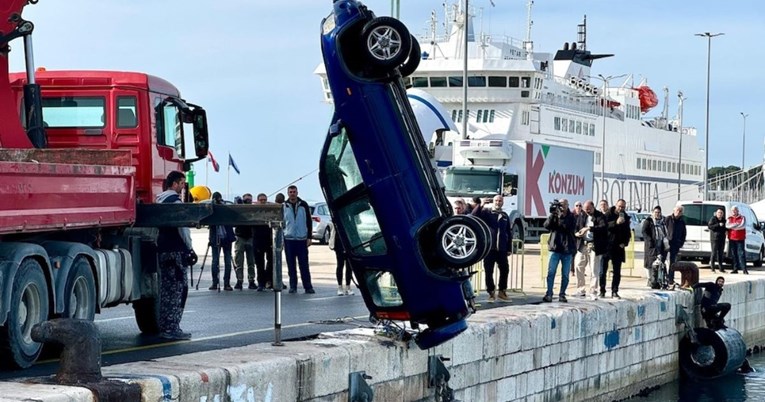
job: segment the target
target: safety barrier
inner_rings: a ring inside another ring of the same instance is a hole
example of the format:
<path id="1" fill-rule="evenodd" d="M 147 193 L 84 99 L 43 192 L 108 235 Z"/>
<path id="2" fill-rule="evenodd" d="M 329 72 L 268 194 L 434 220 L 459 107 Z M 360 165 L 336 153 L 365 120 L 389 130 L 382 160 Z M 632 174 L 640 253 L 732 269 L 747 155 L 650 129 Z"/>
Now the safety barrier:
<path id="1" fill-rule="evenodd" d="M 625 261 L 622 265 L 622 277 L 641 277 L 643 276 L 633 274 L 636 267 L 635 258 L 635 242 L 632 238 L 625 250 Z M 540 276 L 542 280 L 542 283 L 545 283 L 548 269 L 549 255 L 550 253 L 547 246 L 550 234 L 546 233 L 540 236 Z M 612 274 L 612 266 L 609 261 L 608 272 L 609 278 Z M 572 272 L 573 270 L 573 257 L 572 259 Z"/>
<path id="2" fill-rule="evenodd" d="M 521 239 L 513 239 L 513 250 L 516 251 L 508 256 L 509 269 L 508 280 L 508 287 L 507 291 L 525 294 L 523 290 L 524 284 L 525 258 L 525 248 Z M 486 289 L 484 275 L 485 275 L 483 261 L 482 261 L 471 266 L 471 272 L 476 272 L 471 278 L 471 284 L 476 296 Z M 498 267 L 495 264 L 493 278 L 497 284 L 499 276 Z"/>

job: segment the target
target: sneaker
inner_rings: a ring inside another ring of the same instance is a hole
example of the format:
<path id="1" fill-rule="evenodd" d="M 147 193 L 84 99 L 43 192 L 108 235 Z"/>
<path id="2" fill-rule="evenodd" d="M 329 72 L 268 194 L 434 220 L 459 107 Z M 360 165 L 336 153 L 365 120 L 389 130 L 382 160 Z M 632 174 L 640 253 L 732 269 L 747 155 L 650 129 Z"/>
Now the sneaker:
<path id="1" fill-rule="evenodd" d="M 506 291 L 502 290 L 501 289 L 498 293 L 497 298 L 504 302 L 511 302 L 511 300 L 507 294 Z"/>
<path id="2" fill-rule="evenodd" d="M 560 295 L 559 298 L 559 302 L 567 303 L 568 301 L 565 295 Z"/>
<path id="3" fill-rule="evenodd" d="M 581 290 L 576 293 L 576 296 L 580 297 L 584 297 L 587 296 L 587 295 L 585 290 Z"/>
<path id="4" fill-rule="evenodd" d="M 552 302 L 552 297 L 548 295 L 547 295 L 545 296 L 544 296 L 542 300 L 544 300 L 542 301 L 548 303 Z"/>
<path id="5" fill-rule="evenodd" d="M 231 284 L 227 284 L 225 285 L 224 286 L 224 291 L 231 291 L 235 290 L 229 285 Z"/>
<path id="6" fill-rule="evenodd" d="M 734 274 L 738 274 L 738 269 L 734 269 L 729 273 Z"/>
<path id="7" fill-rule="evenodd" d="M 594 293 L 588 295 L 588 299 L 594 301 L 594 300 L 598 300 L 598 295 Z"/>
<path id="8" fill-rule="evenodd" d="M 238 280 L 235 285 L 234 288 L 238 290 L 242 290 L 243 286 L 243 282 L 239 280 Z"/>
<path id="9" fill-rule="evenodd" d="M 489 303 L 494 303 L 496 300 L 495 292 L 489 292 L 488 304 Z"/>
<path id="10" fill-rule="evenodd" d="M 290 289 L 289 289 L 288 293 L 292 294 L 297 293 L 297 289 L 292 288 Z"/>
<path id="11" fill-rule="evenodd" d="M 345 295 L 353 295 L 355 294 L 353 288 L 352 289 L 351 285 L 347 285 L 345 289 Z"/>
<path id="12" fill-rule="evenodd" d="M 161 332 L 159 335 L 160 338 L 170 340 L 187 340 L 191 339 L 191 334 L 187 332 L 185 332 L 178 330 L 179 331 L 171 332 Z"/>
<path id="13" fill-rule="evenodd" d="M 337 294 L 338 296 L 342 296 L 345 295 L 345 291 L 343 287 L 344 286 L 338 286 Z"/>
<path id="14" fill-rule="evenodd" d="M 621 299 L 620 294 L 619 296 L 618 292 L 614 291 L 613 293 L 612 291 L 612 298 L 619 299 Z"/>
<path id="15" fill-rule="evenodd" d="M 305 292 L 307 294 L 314 294 L 316 293 L 314 289 L 312 288 L 308 289 L 306 289 Z"/>
<path id="16" fill-rule="evenodd" d="M 208 290 L 215 291 L 213 290 L 218 290 L 219 286 L 217 283 L 215 283 L 211 285 L 208 289 Z"/>
<path id="17" fill-rule="evenodd" d="M 253 282 L 255 281 L 249 281 L 248 288 L 248 289 L 252 290 L 257 289 L 257 285 Z"/>
<path id="18" fill-rule="evenodd" d="M 605 298 L 606 296 L 606 295 L 605 291 L 601 291 L 599 294 L 600 299 L 601 298 Z"/>
<path id="19" fill-rule="evenodd" d="M 272 282 L 266 282 L 265 288 L 268 290 L 272 290 L 273 288 L 272 284 L 270 283 Z"/>

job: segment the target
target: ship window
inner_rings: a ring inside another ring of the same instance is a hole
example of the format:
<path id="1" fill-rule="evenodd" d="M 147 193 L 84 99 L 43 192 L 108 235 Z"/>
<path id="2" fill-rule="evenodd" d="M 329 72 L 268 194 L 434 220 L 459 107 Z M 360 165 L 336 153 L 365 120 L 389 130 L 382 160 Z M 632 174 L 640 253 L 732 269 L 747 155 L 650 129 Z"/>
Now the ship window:
<path id="1" fill-rule="evenodd" d="M 569 132 L 571 133 L 575 133 L 575 123 L 572 119 L 569 123 Z"/>
<path id="2" fill-rule="evenodd" d="M 666 161 L 662 161 L 662 170 L 663 172 L 667 172 L 668 171 L 667 168 L 667 163 Z"/>
<path id="3" fill-rule="evenodd" d="M 428 78 L 426 77 L 412 77 L 412 86 L 415 87 L 428 87 Z"/>
<path id="4" fill-rule="evenodd" d="M 447 85 L 447 81 L 446 77 L 431 77 L 430 80 L 430 86 L 433 87 L 446 87 Z"/>
<path id="5" fill-rule="evenodd" d="M 656 160 L 652 160 L 651 163 L 652 163 L 652 167 L 651 170 L 655 171 L 659 170 L 657 168 L 657 162 Z"/>
<path id="6" fill-rule="evenodd" d="M 561 120 L 561 131 L 566 132 L 568 131 L 568 120 L 564 118 L 564 119 Z"/>
<path id="7" fill-rule="evenodd" d="M 521 77 L 521 88 L 530 88 L 530 77 Z"/>
<path id="8" fill-rule="evenodd" d="M 489 76 L 488 79 L 488 86 L 491 87 L 507 87 L 507 77 L 501 76 Z"/>
<path id="9" fill-rule="evenodd" d="M 522 114 L 522 125 L 529 125 L 529 112 L 527 111 L 523 111 Z"/>
<path id="10" fill-rule="evenodd" d="M 590 127 L 590 136 L 595 136 L 595 124 L 591 124 Z"/>
<path id="11" fill-rule="evenodd" d="M 457 76 L 450 76 L 448 79 L 449 83 L 449 87 L 462 87 L 463 85 L 463 77 Z"/>
<path id="12" fill-rule="evenodd" d="M 495 110 L 490 110 L 489 115 L 489 121 L 490 123 L 494 122 L 495 114 Z"/>
<path id="13" fill-rule="evenodd" d="M 647 169 L 647 160 L 644 158 L 643 157 L 641 161 L 642 169 L 645 170 Z"/>
<path id="14" fill-rule="evenodd" d="M 457 122 L 461 122 L 463 117 L 463 110 L 458 110 L 457 117 Z"/>
<path id="15" fill-rule="evenodd" d="M 457 110 L 452 110 L 452 119 L 455 123 L 457 120 L 456 120 L 457 118 Z"/>
<path id="16" fill-rule="evenodd" d="M 596 165 L 600 165 L 601 163 L 601 154 L 600 152 L 596 152 L 595 157 L 595 163 Z"/>
<path id="17" fill-rule="evenodd" d="M 520 81 L 519 77 L 515 76 L 511 76 L 510 78 L 509 76 L 509 87 L 514 88 L 518 88 L 520 85 Z"/>
<path id="18" fill-rule="evenodd" d="M 479 109 L 477 112 L 476 117 L 476 122 L 479 123 L 481 122 L 483 115 L 483 110 Z"/>
<path id="19" fill-rule="evenodd" d="M 576 124 L 576 134 L 581 134 L 582 132 L 582 125 L 581 121 L 577 121 Z"/>
<path id="20" fill-rule="evenodd" d="M 554 119 L 554 130 L 559 131 L 561 130 L 561 118 L 557 116 Z"/>
<path id="21" fill-rule="evenodd" d="M 636 168 L 639 169 L 641 168 L 641 165 L 640 158 L 637 158 L 636 161 Z"/>
<path id="22" fill-rule="evenodd" d="M 524 98 L 528 98 L 530 95 L 530 91 L 526 90 L 522 90 L 524 91 L 521 91 L 521 97 Z"/>
<path id="23" fill-rule="evenodd" d="M 411 77 L 407 76 L 409 77 L 405 77 L 404 81 L 405 85 L 406 88 L 411 87 L 412 83 L 411 81 Z"/>
<path id="24" fill-rule="evenodd" d="M 480 76 L 470 76 L 472 77 L 468 77 L 468 86 L 471 87 L 486 87 L 486 77 Z"/>

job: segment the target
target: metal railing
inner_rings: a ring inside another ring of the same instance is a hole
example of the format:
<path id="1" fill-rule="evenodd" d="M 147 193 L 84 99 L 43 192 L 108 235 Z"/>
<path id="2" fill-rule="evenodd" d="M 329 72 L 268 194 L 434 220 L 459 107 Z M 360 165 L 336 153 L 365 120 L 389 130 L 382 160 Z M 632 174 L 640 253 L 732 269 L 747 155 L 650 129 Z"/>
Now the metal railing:
<path id="1" fill-rule="evenodd" d="M 508 286 L 507 291 L 526 295 L 523 289 L 524 285 L 525 257 L 525 249 L 523 246 L 523 241 L 519 239 L 513 239 L 513 248 L 514 252 L 508 256 L 509 271 L 508 276 Z M 471 266 L 471 271 L 476 273 L 471 277 L 471 284 L 475 295 L 478 295 L 482 291 L 486 290 L 484 276 L 485 274 L 483 260 Z M 496 284 L 498 281 L 498 268 L 495 264 L 493 276 Z"/>

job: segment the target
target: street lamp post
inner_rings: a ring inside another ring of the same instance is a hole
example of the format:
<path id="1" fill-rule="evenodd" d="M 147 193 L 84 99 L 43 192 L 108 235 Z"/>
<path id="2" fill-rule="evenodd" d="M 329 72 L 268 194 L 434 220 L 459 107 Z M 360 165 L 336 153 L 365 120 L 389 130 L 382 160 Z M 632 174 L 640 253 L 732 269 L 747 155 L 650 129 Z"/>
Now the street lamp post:
<path id="1" fill-rule="evenodd" d="M 709 110 L 710 88 L 710 78 L 711 56 L 711 38 L 723 35 L 725 33 L 715 33 L 705 32 L 695 34 L 695 36 L 705 37 L 708 39 L 707 60 L 706 98 L 706 112 L 705 135 L 705 167 L 703 175 L 704 200 L 708 200 L 708 177 L 709 161 L 708 157 L 709 153 Z"/>
<path id="2" fill-rule="evenodd" d="M 744 187 L 744 183 L 747 179 L 747 175 L 745 165 L 745 160 L 746 138 L 746 118 L 750 115 L 740 112 L 743 119 L 742 145 L 742 153 L 741 176 L 741 180 L 739 185 L 742 196 L 745 189 Z M 741 199 L 743 200 L 743 196 Z"/>
<path id="3" fill-rule="evenodd" d="M 677 168 L 678 174 L 678 186 L 677 193 L 678 201 L 682 200 L 681 199 L 681 184 L 682 162 L 682 154 L 683 132 L 683 104 L 685 99 L 683 95 L 682 91 L 678 91 L 678 123 L 679 145 L 679 156 Z"/>
<path id="4" fill-rule="evenodd" d="M 596 77 L 590 77 L 602 80 L 603 84 L 602 100 L 603 104 L 603 117 L 602 140 L 602 146 L 600 156 L 600 165 L 601 169 L 600 174 L 600 191 L 603 199 L 607 199 L 605 185 L 604 170 L 605 172 L 605 160 L 606 138 L 606 124 L 607 118 L 608 96 L 608 84 L 610 80 L 627 76 L 625 74 L 614 76 L 610 76 L 604 77 L 601 73 Z"/>

